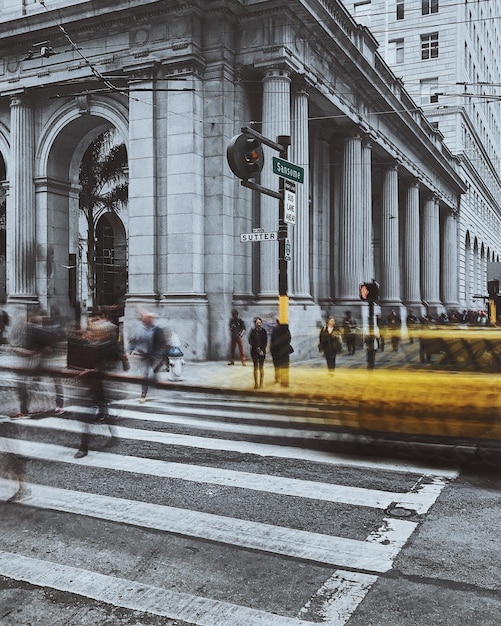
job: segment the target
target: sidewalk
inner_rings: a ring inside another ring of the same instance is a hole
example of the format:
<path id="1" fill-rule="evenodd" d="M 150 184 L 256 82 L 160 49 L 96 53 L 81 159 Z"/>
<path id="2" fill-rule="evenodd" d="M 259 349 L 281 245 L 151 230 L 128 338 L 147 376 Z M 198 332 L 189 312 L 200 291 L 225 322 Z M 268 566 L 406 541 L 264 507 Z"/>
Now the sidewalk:
<path id="1" fill-rule="evenodd" d="M 158 375 L 158 382 L 176 386 L 239 391 L 254 391 L 253 364 L 249 357 L 245 367 L 238 361 L 231 367 L 227 361 L 186 361 L 181 378 L 177 378 L 162 370 Z M 320 353 L 317 357 L 306 360 L 291 358 L 289 372 L 290 388 L 303 387 L 306 379 L 316 386 L 331 386 L 332 380 L 328 375 L 324 357 Z M 391 369 L 395 370 L 419 368 L 419 347 L 417 343 L 411 344 L 405 340 L 397 353 L 390 350 L 376 352 L 376 362 L 374 371 Z M 366 350 L 359 347 L 354 355 L 348 355 L 345 350 L 337 357 L 336 376 L 340 377 L 355 370 L 367 372 Z M 11 353 L 8 346 L 3 346 L 0 352 L 0 367 L 6 370 L 25 366 L 23 359 Z M 265 362 L 264 389 L 255 392 L 278 392 L 282 389 L 274 383 L 274 369 L 271 357 L 268 353 Z M 119 364 L 111 374 L 125 381 L 129 378 L 132 382 L 141 377 L 138 359 L 131 357 L 131 369 L 125 373 Z M 57 370 L 67 370 L 67 355 L 63 353 L 47 362 L 47 365 Z"/>

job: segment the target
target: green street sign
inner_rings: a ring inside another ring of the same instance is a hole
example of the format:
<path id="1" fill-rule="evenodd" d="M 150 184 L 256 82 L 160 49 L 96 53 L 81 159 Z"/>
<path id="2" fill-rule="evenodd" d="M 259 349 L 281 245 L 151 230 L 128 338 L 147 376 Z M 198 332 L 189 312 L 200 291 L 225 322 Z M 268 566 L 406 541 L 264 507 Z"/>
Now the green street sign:
<path id="1" fill-rule="evenodd" d="M 303 168 L 292 163 L 277 157 L 272 157 L 273 165 L 273 173 L 274 173 L 282 177 L 293 181 L 299 183 L 304 183 L 304 168 Z"/>

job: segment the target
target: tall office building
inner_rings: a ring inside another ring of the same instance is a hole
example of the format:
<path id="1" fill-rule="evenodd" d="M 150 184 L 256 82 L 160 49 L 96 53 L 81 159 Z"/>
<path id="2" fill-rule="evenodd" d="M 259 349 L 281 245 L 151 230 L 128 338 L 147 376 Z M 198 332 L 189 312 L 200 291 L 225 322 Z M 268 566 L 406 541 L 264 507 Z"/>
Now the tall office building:
<path id="1" fill-rule="evenodd" d="M 345 3 L 358 22 L 368 27 L 379 43 L 379 51 L 397 77 L 401 78 L 407 91 L 425 113 L 432 124 L 440 131 L 453 154 L 460 157 L 462 172 L 469 189 L 462 197 L 459 214 L 459 298 L 462 305 L 469 308 L 484 306 L 477 296 L 486 294 L 487 268 L 489 260 L 498 262 L 501 249 L 501 110 L 499 102 L 501 95 L 501 51 L 499 45 L 501 22 L 501 1 L 455 0 L 423 0 L 419 2 L 408 0 L 364 0 Z"/>

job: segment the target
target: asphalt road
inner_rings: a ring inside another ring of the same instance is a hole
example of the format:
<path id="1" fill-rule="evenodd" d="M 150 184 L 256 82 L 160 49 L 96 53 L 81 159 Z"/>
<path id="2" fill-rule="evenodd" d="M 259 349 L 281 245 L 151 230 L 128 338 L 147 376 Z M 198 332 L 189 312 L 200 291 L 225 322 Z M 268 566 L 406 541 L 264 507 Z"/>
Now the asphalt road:
<path id="1" fill-rule="evenodd" d="M 371 626 L 499 624 L 500 588 L 499 471 L 476 463 L 471 449 L 447 450 L 440 446 L 413 446 L 359 440 L 317 429 L 313 423 L 299 423 L 298 406 L 291 422 L 286 403 L 223 395 L 154 391 L 146 405 L 139 404 L 134 389 L 115 389 L 122 398 L 113 403 L 115 435 L 110 448 L 107 426 L 96 425 L 88 457 L 73 459 L 81 431 L 82 404 L 68 405 L 65 416 L 2 422 L 1 443 L 26 457 L 31 496 L 19 503 L 1 503 L 0 572 L 0 625 L 8 624 L 146 624 L 225 626 L 308 626 L 312 624 Z M 15 485 L 2 481 L 2 500 L 15 490 Z"/>

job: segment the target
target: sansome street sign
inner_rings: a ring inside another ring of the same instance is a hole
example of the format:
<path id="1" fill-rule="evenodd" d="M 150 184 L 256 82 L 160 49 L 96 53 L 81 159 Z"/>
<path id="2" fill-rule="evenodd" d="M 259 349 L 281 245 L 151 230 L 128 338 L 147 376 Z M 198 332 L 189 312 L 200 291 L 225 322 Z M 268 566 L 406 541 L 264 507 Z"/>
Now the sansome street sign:
<path id="1" fill-rule="evenodd" d="M 277 157 L 272 157 L 273 167 L 273 172 L 278 175 L 284 178 L 300 183 L 304 183 L 304 168 L 301 167 L 285 160 Z"/>
<path id="2" fill-rule="evenodd" d="M 240 234 L 240 242 L 251 242 L 272 241 L 278 241 L 278 232 L 254 232 L 252 233 L 248 233 Z"/>

